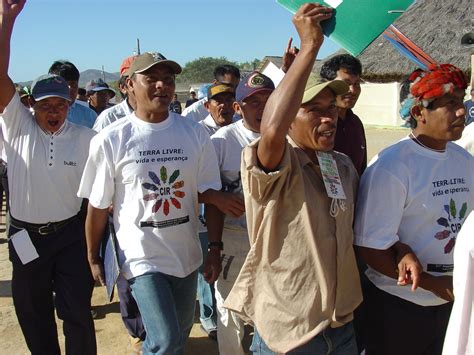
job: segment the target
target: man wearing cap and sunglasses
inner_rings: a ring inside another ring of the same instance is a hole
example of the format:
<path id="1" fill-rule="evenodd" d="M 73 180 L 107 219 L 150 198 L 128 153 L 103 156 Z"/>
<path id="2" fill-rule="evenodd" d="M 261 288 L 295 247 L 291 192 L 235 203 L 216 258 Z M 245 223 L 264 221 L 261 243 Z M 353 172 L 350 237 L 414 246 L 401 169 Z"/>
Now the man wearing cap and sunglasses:
<path id="1" fill-rule="evenodd" d="M 96 80 L 89 81 L 86 85 L 86 91 L 88 98 L 89 103 L 89 107 L 97 113 L 97 115 L 101 114 L 104 110 L 108 108 L 109 100 L 115 96 L 115 92 L 109 88 L 108 84 L 104 82 L 100 77 Z"/>
<path id="2" fill-rule="evenodd" d="M 76 99 L 78 94 L 80 73 L 76 66 L 71 62 L 62 60 L 58 60 L 53 63 L 49 69 L 48 73 L 61 76 L 67 81 L 69 88 L 71 102 L 70 105 L 67 120 L 76 124 L 86 126 L 84 127 L 92 128 L 97 117 L 97 113 L 90 108 L 77 102 Z"/>
<path id="3" fill-rule="evenodd" d="M 96 346 L 94 326 L 90 311 L 93 280 L 87 261 L 84 234 L 84 219 L 81 210 L 82 199 L 75 196 L 87 158 L 89 143 L 95 132 L 89 129 L 66 121 L 71 98 L 67 82 L 61 77 L 52 74 L 40 77 L 32 85 L 35 113 L 31 114 L 21 103 L 8 74 L 10 54 L 10 42 L 14 23 L 25 3 L 21 0 L 14 3 L 3 0 L 0 5 L 0 103 L 6 129 L 4 135 L 6 143 L 5 147 L 8 158 L 8 177 L 11 194 L 10 202 L 9 255 L 13 266 L 12 285 L 12 294 L 16 313 L 29 350 L 34 354 L 60 354 L 54 310 L 62 321 L 67 354 L 96 354 Z"/>
<path id="4" fill-rule="evenodd" d="M 241 175 L 245 199 L 246 215 L 251 248 L 233 288 L 223 305 L 256 326 L 251 349 L 255 354 L 297 353 L 312 354 L 334 353 L 358 354 L 352 322 L 353 312 L 362 299 L 352 242 L 352 224 L 357 182 L 357 172 L 347 156 L 333 151 L 337 120 L 336 96 L 348 92 L 348 85 L 341 80 L 325 81 L 310 74 L 323 38 L 320 22 L 331 18 L 332 9 L 314 3 L 302 5 L 292 19 L 301 40 L 301 48 L 292 65 L 266 103 L 260 129 L 261 137 L 243 149 Z"/>
<path id="5" fill-rule="evenodd" d="M 221 188 L 215 152 L 207 132 L 203 127 L 168 110 L 175 91 L 175 75 L 181 73 L 181 67 L 175 62 L 167 59 L 159 53 L 144 53 L 136 58 L 130 66 L 127 86 L 136 98 L 136 108 L 134 112 L 102 130 L 91 143 L 90 153 L 78 194 L 89 199 L 86 233 L 90 266 L 95 279 L 103 282 L 103 272 L 98 248 L 107 221 L 108 207 L 114 205 L 113 219 L 121 256 L 121 272 L 129 282 L 140 311 L 146 331 L 146 338 L 143 344 L 143 354 L 181 354 L 193 323 L 197 280 L 197 270 L 202 261 L 202 254 L 197 236 L 198 220 L 198 193 L 203 194 L 201 202 L 207 202 L 212 192 Z M 214 282 L 220 271 L 220 237 L 209 234 L 209 251 L 205 263 L 205 276 L 208 282 Z"/>

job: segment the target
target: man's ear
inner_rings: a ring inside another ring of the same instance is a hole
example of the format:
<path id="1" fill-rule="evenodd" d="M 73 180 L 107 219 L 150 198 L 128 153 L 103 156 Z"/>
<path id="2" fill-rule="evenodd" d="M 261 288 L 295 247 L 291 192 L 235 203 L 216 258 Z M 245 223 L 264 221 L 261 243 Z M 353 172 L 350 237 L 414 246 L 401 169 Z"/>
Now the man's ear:
<path id="1" fill-rule="evenodd" d="M 421 108 L 420 104 L 416 104 L 411 107 L 410 112 L 413 118 L 418 119 L 420 116 L 421 118 L 421 112 L 422 108 Z"/>
<path id="2" fill-rule="evenodd" d="M 236 101 L 234 101 L 233 106 L 233 108 L 236 114 L 237 114 L 241 117 L 243 117 L 242 110 L 240 104 Z"/>
<path id="3" fill-rule="evenodd" d="M 209 100 L 205 102 L 204 101 L 204 106 L 208 112 L 210 112 L 209 108 L 210 104 Z"/>

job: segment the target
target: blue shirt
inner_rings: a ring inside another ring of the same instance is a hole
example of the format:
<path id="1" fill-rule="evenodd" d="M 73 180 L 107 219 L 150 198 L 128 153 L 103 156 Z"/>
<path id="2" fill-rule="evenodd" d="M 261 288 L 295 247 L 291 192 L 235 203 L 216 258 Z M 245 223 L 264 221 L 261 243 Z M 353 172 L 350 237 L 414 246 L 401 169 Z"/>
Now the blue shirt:
<path id="1" fill-rule="evenodd" d="M 92 128 L 94 124 L 97 117 L 97 113 L 90 108 L 75 102 L 70 106 L 68 114 L 67 120 L 76 124 L 84 126 L 90 128 Z"/>

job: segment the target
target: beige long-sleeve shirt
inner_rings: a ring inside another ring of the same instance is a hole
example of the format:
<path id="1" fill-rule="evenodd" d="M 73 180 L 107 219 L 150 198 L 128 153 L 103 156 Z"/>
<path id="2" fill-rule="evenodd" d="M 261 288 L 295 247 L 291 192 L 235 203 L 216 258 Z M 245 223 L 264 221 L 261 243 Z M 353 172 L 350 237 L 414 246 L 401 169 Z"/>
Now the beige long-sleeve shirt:
<path id="1" fill-rule="evenodd" d="M 241 169 L 251 250 L 231 292 L 225 303 L 226 307 L 236 312 L 246 321 L 254 324 L 264 341 L 273 351 L 284 353 L 304 344 L 327 327 L 339 327 L 353 320 L 352 312 L 362 300 L 359 278 L 352 243 L 353 239 L 352 224 L 358 178 L 356 170 L 348 157 L 342 154 L 333 152 L 346 196 L 343 204 L 345 208 L 339 210 L 335 218 L 330 215 L 331 200 L 327 195 L 319 167 L 290 139 L 278 170 L 267 174 L 259 168 L 257 157 L 258 139 L 244 149 Z"/>

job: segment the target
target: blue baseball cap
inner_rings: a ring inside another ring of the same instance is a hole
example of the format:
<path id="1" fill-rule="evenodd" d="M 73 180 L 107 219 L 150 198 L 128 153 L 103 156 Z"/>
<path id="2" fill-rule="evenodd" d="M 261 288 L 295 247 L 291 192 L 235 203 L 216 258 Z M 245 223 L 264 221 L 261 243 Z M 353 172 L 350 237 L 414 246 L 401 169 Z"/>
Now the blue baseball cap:
<path id="1" fill-rule="evenodd" d="M 115 91 L 109 88 L 108 84 L 104 82 L 101 78 L 96 79 L 98 80 L 92 80 L 87 83 L 85 88 L 88 95 L 94 94 L 96 92 L 103 91 L 107 91 L 111 94 L 110 98 L 113 98 L 115 95 Z"/>
<path id="2" fill-rule="evenodd" d="M 240 82 L 236 89 L 236 101 L 241 102 L 248 97 L 253 94 L 260 91 L 273 91 L 275 88 L 273 81 L 267 76 L 257 71 L 253 71 L 255 72 L 250 73 L 247 77 L 240 81 Z"/>
<path id="3" fill-rule="evenodd" d="M 51 97 L 59 97 L 71 101 L 68 84 L 65 79 L 57 75 L 50 74 L 46 74 L 41 76 L 34 81 L 31 88 L 31 92 L 33 97 L 35 101 L 39 101 Z"/>

